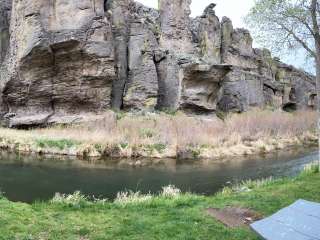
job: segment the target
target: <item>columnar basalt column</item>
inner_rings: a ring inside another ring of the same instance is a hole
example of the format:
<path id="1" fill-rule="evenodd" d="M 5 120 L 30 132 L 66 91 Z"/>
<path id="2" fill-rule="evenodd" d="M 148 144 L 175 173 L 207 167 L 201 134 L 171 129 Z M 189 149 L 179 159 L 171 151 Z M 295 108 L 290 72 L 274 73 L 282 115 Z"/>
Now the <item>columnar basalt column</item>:
<path id="1" fill-rule="evenodd" d="M 162 51 L 160 50 L 155 52 L 154 61 L 155 61 L 158 78 L 158 95 L 157 104 L 156 108 L 160 110 L 177 110 L 179 106 L 180 99 L 181 93 L 181 84 L 183 77 L 183 70 L 178 66 L 176 56 L 168 51 Z"/>
<path id="2" fill-rule="evenodd" d="M 160 21 L 161 31 L 161 36 L 160 43 L 163 48 L 170 49 L 176 51 L 187 52 L 192 50 L 191 38 L 192 40 L 191 34 L 189 30 L 190 20 L 189 15 L 190 17 L 191 12 L 190 8 L 191 0 L 178 0 L 174 1 L 170 0 L 159 0 Z"/>
<path id="3" fill-rule="evenodd" d="M 203 59 L 207 62 L 211 64 L 221 64 L 221 38 L 222 40 L 221 31 L 221 25 L 219 19 L 215 14 L 214 9 L 216 5 L 211 3 L 205 10 L 203 14 L 199 19 L 199 27 L 198 32 L 200 44 L 200 54 Z"/>
<path id="4" fill-rule="evenodd" d="M 156 51 L 154 60 L 156 65 L 158 77 L 158 85 L 159 89 L 158 94 L 157 108 L 164 110 L 177 110 L 179 106 L 181 91 L 181 85 L 183 77 L 183 71 L 178 63 L 181 56 L 192 53 L 194 49 L 192 45 L 192 35 L 189 29 L 190 21 L 189 17 L 191 12 L 190 9 L 191 0 L 181 0 L 177 1 L 167 0 L 159 0 L 160 24 L 161 36 L 159 42 L 160 50 Z"/>
<path id="5" fill-rule="evenodd" d="M 0 63 L 3 61 L 7 52 L 8 46 L 9 48 L 9 15 L 8 17 L 9 11 L 9 6 L 3 5 L 1 5 L 0 8 Z"/>
<path id="6" fill-rule="evenodd" d="M 221 23 L 222 38 L 221 49 L 222 47 L 221 51 L 222 63 L 226 63 L 227 61 L 228 50 L 232 43 L 232 34 L 234 30 L 232 22 L 229 18 L 225 17 L 223 17 Z"/>
<path id="7" fill-rule="evenodd" d="M 111 105 L 113 109 L 118 110 L 122 108 L 123 104 L 123 100 L 126 84 L 128 80 L 128 50 L 129 34 L 130 24 L 129 17 L 130 19 L 129 4 L 129 0 L 109 0 L 107 5 L 111 7 L 107 10 L 110 18 L 111 18 L 114 43 L 115 64 L 116 76 L 118 76 L 114 79 L 112 89 L 112 96 Z"/>

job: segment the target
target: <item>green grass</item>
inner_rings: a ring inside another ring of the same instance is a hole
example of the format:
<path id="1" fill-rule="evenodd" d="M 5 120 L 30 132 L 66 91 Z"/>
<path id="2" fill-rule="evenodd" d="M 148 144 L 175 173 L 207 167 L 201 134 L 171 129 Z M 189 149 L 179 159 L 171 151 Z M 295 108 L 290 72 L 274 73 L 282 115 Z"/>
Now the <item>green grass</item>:
<path id="1" fill-rule="evenodd" d="M 79 145 L 79 143 L 73 140 L 63 139 L 56 140 L 44 139 L 37 139 L 36 142 L 37 146 L 41 148 L 48 148 L 46 147 L 52 148 L 56 148 L 62 150 L 66 149 Z"/>
<path id="2" fill-rule="evenodd" d="M 157 143 L 153 144 L 144 146 L 146 147 L 148 152 L 150 153 L 148 154 L 152 154 L 155 150 L 156 151 L 159 153 L 163 153 L 167 147 L 165 144 L 160 143 Z"/>
<path id="3" fill-rule="evenodd" d="M 199 196 L 188 194 L 183 194 L 177 197 L 168 197 L 158 196 L 150 198 L 143 202 L 135 202 L 131 204 L 120 204 L 102 201 L 91 202 L 77 193 L 67 201 L 57 198 L 53 201 L 45 203 L 35 203 L 31 205 L 22 203 L 14 203 L 2 198 L 0 202 L 0 240 L 20 239 L 25 240 L 45 239 L 56 240 L 86 240 L 119 239 L 123 240 L 148 239 L 183 239 L 255 240 L 259 238 L 248 228 L 229 229 L 206 214 L 205 209 L 209 207 L 223 208 L 230 205 L 250 208 L 265 216 L 269 215 L 301 198 L 308 200 L 320 202 L 320 174 L 313 170 L 308 171 L 293 179 L 284 179 L 271 181 L 247 182 L 243 185 L 252 191 L 240 190 L 245 188 L 235 187 L 211 197 Z"/>
<path id="4" fill-rule="evenodd" d="M 151 138 L 155 136 L 156 134 L 154 130 L 152 129 L 145 128 L 141 128 L 140 131 L 140 137 L 147 138 Z"/>

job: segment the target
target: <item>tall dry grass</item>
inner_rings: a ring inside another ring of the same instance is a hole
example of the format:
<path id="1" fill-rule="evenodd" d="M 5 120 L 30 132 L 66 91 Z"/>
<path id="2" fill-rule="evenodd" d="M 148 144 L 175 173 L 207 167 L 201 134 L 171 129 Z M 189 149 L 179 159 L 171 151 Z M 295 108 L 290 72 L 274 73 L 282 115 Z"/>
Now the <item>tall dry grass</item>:
<path id="1" fill-rule="evenodd" d="M 87 144 L 98 144 L 102 146 L 121 144 L 127 146 L 146 146 L 156 144 L 162 144 L 172 148 L 183 149 L 187 147 L 194 146 L 230 147 L 247 142 L 261 141 L 267 139 L 276 140 L 282 138 L 289 139 L 309 135 L 315 138 L 316 134 L 317 118 L 317 113 L 313 111 L 307 111 L 292 113 L 288 113 L 277 111 L 253 111 L 248 113 L 228 115 L 224 121 L 217 118 L 210 118 L 206 119 L 191 117 L 181 114 L 175 116 L 160 114 L 152 114 L 144 116 L 128 115 L 121 115 L 111 112 L 106 113 L 101 120 L 78 125 L 60 126 L 55 126 L 43 129 L 36 129 L 26 131 L 22 130 L 0 129 L 0 137 L 14 139 L 18 141 L 28 141 L 31 139 L 65 139 L 79 142 Z"/>

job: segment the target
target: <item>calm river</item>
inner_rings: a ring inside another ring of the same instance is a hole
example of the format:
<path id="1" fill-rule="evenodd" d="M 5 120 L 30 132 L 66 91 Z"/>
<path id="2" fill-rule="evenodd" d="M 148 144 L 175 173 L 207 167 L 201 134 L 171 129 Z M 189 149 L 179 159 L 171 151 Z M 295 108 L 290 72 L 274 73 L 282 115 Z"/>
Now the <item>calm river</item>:
<path id="1" fill-rule="evenodd" d="M 191 161 L 167 159 L 153 161 L 149 159 L 138 160 L 139 167 L 128 164 L 128 160 L 116 161 L 110 160 L 89 162 L 70 159 L 60 159 L 51 157 L 25 156 L 0 152 L 0 189 L 8 199 L 13 201 L 32 202 L 38 200 L 47 200 L 52 198 L 56 192 L 69 193 L 79 190 L 86 195 L 113 199 L 118 191 L 129 190 L 157 193 L 163 186 L 172 184 L 183 190 L 206 195 L 215 193 L 230 183 L 236 183 L 248 179 L 258 179 L 272 176 L 276 177 L 296 175 L 305 165 L 316 159 L 318 152 L 314 149 L 304 149 L 292 151 L 283 151 L 263 156 L 259 155 L 241 158 L 213 160 L 203 160 Z"/>

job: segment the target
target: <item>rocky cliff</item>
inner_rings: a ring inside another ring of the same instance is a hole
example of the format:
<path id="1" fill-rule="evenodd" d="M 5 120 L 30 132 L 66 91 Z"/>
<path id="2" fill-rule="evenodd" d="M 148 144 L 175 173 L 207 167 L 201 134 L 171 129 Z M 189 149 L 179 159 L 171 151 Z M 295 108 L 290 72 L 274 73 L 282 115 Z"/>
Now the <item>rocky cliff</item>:
<path id="1" fill-rule="evenodd" d="M 272 58 L 269 50 L 253 49 L 250 33 L 244 29 L 234 29 L 231 20 L 225 17 L 221 20 L 215 15 L 214 4 L 209 5 L 204 11 L 203 15 L 194 19 L 190 18 L 190 0 L 159 0 L 159 10 L 149 8 L 130 0 L 0 0 L 0 109 L 2 121 L 10 127 L 20 127 L 72 121 L 85 114 L 92 113 L 97 114 L 111 108 L 118 110 L 134 111 L 139 110 L 179 110 L 196 114 L 213 114 L 218 111 L 233 112 L 241 112 L 253 107 L 267 107 L 293 109 L 314 107 L 316 94 L 314 77 Z"/>

